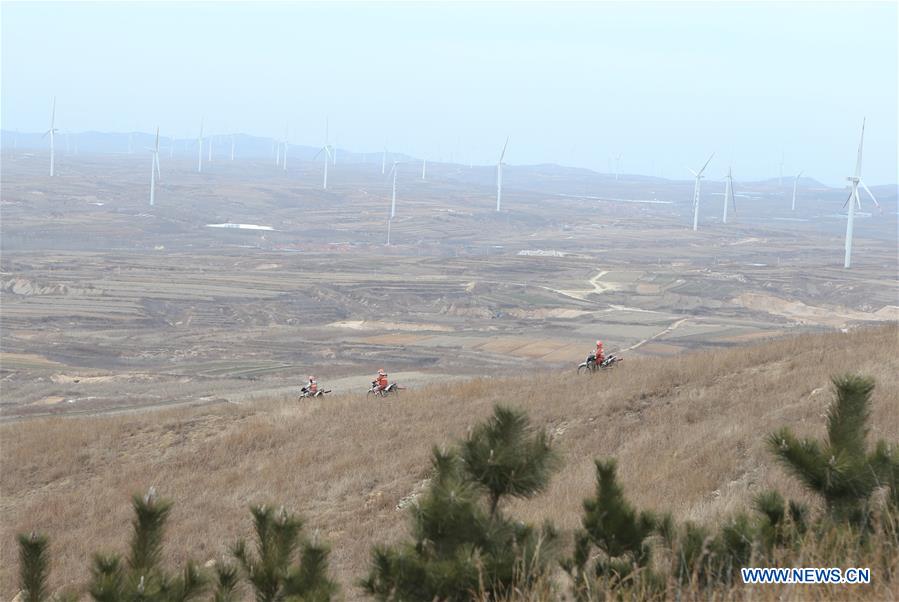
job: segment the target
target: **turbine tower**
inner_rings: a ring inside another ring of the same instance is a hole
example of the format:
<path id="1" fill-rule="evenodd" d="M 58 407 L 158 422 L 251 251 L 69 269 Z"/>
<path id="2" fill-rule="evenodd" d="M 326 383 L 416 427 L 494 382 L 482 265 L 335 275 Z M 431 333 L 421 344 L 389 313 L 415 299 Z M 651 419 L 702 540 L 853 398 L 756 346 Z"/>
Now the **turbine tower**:
<path id="1" fill-rule="evenodd" d="M 693 231 L 697 231 L 698 227 L 698 222 L 699 208 L 701 184 L 702 175 L 714 155 L 714 152 L 698 172 L 688 168 L 690 172 L 694 175 L 695 179 L 693 199 Z"/>
<path id="2" fill-rule="evenodd" d="M 54 95 L 52 102 L 50 121 L 50 128 L 43 136 L 49 136 L 50 150 L 50 163 L 49 174 L 51 178 L 55 175 L 55 135 L 58 131 L 55 127 L 55 111 L 56 99 Z"/>
<path id="3" fill-rule="evenodd" d="M 231 146 L 230 159 L 233 163 L 234 160 L 235 152 L 235 136 L 233 133 L 231 136 Z"/>
<path id="4" fill-rule="evenodd" d="M 392 189 L 391 204 L 390 217 L 391 221 L 395 216 L 396 202 L 396 192 L 397 170 L 397 165 L 401 163 L 394 161 L 393 166 L 391 171 L 392 179 Z"/>
<path id="5" fill-rule="evenodd" d="M 876 206 L 880 209 L 880 206 L 872 192 L 861 179 L 862 154 L 864 135 L 865 120 L 863 119 L 862 129 L 854 175 L 846 178 L 850 183 L 851 189 L 850 194 L 846 202 L 849 206 L 847 220 L 845 247 L 844 268 L 851 268 L 851 256 L 854 220 L 856 205 L 859 209 L 861 206 L 858 188 L 860 184 L 866 191 Z"/>
<path id="6" fill-rule="evenodd" d="M 202 173 L 203 149 L 203 119 L 201 118 L 200 130 L 198 140 L 198 173 Z"/>
<path id="7" fill-rule="evenodd" d="M 497 212 L 501 211 L 502 189 L 502 175 L 504 163 L 503 161 L 505 153 L 507 149 L 509 138 L 507 137 L 497 164 L 497 193 L 496 210 Z"/>
<path id="8" fill-rule="evenodd" d="M 327 190 L 328 186 L 328 172 L 329 164 L 332 159 L 332 151 L 330 146 L 326 143 L 319 151 L 313 159 L 314 162 L 324 151 L 325 155 L 323 178 L 323 190 Z"/>
<path id="9" fill-rule="evenodd" d="M 286 124 L 285 128 L 284 147 L 283 157 L 282 168 L 285 172 L 287 169 L 287 159 L 289 142 L 288 141 L 289 136 L 288 131 L 288 127 Z"/>
<path id="10" fill-rule="evenodd" d="M 157 126 L 156 133 L 155 144 L 153 148 L 148 148 L 152 153 L 151 169 L 150 192 L 149 203 L 152 207 L 155 203 L 155 185 L 160 176 L 159 157 L 159 129 Z"/>
<path id="11" fill-rule="evenodd" d="M 385 146 L 382 157 L 382 163 L 381 170 L 383 176 L 386 172 L 386 168 L 387 150 L 386 146 Z"/>
<path id="12" fill-rule="evenodd" d="M 792 196 L 792 203 L 791 210 L 794 211 L 796 210 L 796 200 L 798 184 L 801 177 L 803 171 L 800 171 L 796 177 L 794 181 L 793 191 Z"/>
<path id="13" fill-rule="evenodd" d="M 421 178 L 424 182 L 426 179 L 426 174 L 427 162 L 426 158 L 423 158 L 422 163 L 422 167 Z"/>
<path id="14" fill-rule="evenodd" d="M 736 214 L 735 197 L 733 187 L 733 181 L 731 167 L 729 166 L 726 178 L 726 187 L 724 196 L 723 217 L 722 223 L 726 224 L 728 215 L 728 200 L 730 203 L 733 208 L 734 214 Z"/>
<path id="15" fill-rule="evenodd" d="M 619 152 L 615 158 L 615 176 L 616 182 L 619 178 L 620 168 L 620 163 L 622 156 L 621 152 L 620 154 Z"/>

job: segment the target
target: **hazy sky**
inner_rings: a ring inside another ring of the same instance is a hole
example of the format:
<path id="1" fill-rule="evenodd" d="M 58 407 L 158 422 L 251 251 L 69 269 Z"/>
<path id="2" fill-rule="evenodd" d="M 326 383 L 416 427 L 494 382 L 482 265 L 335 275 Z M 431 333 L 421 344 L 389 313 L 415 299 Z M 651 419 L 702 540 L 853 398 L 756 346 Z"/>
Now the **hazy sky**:
<path id="1" fill-rule="evenodd" d="M 332 141 L 355 150 L 380 150 L 385 144 L 399 152 L 480 163 L 495 162 L 507 134 L 511 139 L 506 161 L 513 164 L 551 162 L 608 170 L 609 157 L 620 152 L 623 171 L 683 178 L 715 150 L 710 176 L 720 178 L 731 161 L 736 179 L 776 176 L 783 151 L 786 175 L 800 171 L 835 186 L 853 169 L 862 117 L 867 116 L 864 175 L 869 184 L 896 183 L 897 171 L 897 4 L 893 2 L 800 3 L 748 2 L 414 4 L 410 3 L 54 3 L 2 2 L 2 128 L 29 131 L 46 130 L 51 97 L 57 95 L 57 126 L 64 131 L 151 131 L 158 123 L 164 134 L 196 137 L 201 115 L 212 132 L 238 131 L 265 136 L 282 136 L 287 122 L 292 144 L 323 144 L 325 116 L 330 116 Z"/>

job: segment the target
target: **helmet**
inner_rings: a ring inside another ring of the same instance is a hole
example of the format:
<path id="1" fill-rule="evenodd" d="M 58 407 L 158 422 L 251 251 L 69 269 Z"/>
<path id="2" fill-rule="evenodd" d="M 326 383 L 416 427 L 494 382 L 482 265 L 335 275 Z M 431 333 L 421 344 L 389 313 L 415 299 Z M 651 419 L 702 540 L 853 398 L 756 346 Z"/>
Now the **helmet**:
<path id="1" fill-rule="evenodd" d="M 315 377 L 311 375 L 307 378 L 311 381 L 314 381 L 315 379 Z"/>
<path id="2" fill-rule="evenodd" d="M 601 340 L 597 340 L 596 343 L 597 347 L 602 347 L 603 345 L 602 341 Z"/>
<path id="3" fill-rule="evenodd" d="M 378 375 L 386 375 L 386 373 L 383 368 L 380 368 L 378 371 Z"/>

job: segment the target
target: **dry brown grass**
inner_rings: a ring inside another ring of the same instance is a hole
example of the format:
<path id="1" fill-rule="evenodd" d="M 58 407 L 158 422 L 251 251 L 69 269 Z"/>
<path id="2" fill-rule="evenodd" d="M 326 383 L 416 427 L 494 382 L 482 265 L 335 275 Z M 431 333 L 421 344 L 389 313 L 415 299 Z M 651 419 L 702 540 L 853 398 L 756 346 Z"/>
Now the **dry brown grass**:
<path id="1" fill-rule="evenodd" d="M 526 520 L 550 519 L 567 530 L 579 524 L 582 500 L 594 490 L 594 457 L 617 456 L 621 479 L 631 500 L 641 508 L 673 511 L 677 517 L 710 522 L 747 504 L 753 492 L 774 486 L 793 498 L 806 496 L 775 463 L 765 447 L 764 435 L 785 424 L 806 435 L 821 435 L 831 375 L 850 371 L 871 375 L 877 380 L 870 437 L 899 441 L 899 327 L 892 325 L 844 334 L 806 335 L 743 348 L 711 351 L 670 358 L 628 360 L 613 371 L 580 379 L 571 372 L 543 374 L 535 378 L 475 379 L 449 390 L 435 385 L 377 402 L 352 395 L 299 404 L 286 399 L 198 409 L 172 410 L 112 417 L 56 419 L 2 425 L 0 433 L 2 443 L 0 595 L 9 599 L 16 591 L 15 533 L 37 529 L 51 536 L 55 586 L 85 582 L 92 551 L 124 549 L 130 518 L 129 496 L 152 485 L 175 502 L 167 545 L 173 563 L 192 556 L 201 562 L 225 554 L 230 543 L 250 533 L 249 504 L 265 502 L 281 504 L 299 512 L 332 546 L 332 570 L 350 599 L 361 595 L 354 582 L 366 572 L 371 544 L 404 538 L 406 514 L 394 509 L 426 476 L 431 445 L 449 444 L 501 402 L 526 409 L 534 422 L 552 431 L 565 461 L 548 491 L 533 501 L 516 503 L 511 510 Z"/>

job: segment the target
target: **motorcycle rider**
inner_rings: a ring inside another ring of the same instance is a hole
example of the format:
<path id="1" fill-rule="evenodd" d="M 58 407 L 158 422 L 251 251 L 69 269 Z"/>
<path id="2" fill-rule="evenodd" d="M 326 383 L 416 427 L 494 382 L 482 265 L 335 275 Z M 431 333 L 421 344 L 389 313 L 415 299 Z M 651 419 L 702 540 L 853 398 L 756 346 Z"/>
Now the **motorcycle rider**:
<path id="1" fill-rule="evenodd" d="M 601 340 L 597 340 L 595 350 L 588 357 L 587 361 L 590 362 L 591 360 L 598 366 L 602 364 L 606 359 L 603 350 L 603 344 Z"/>
<path id="2" fill-rule="evenodd" d="M 311 375 L 308 378 L 308 382 L 305 387 L 307 393 L 311 396 L 315 396 L 318 391 L 318 385 L 315 376 Z"/>
<path id="3" fill-rule="evenodd" d="M 373 381 L 373 384 L 377 385 L 377 390 L 382 392 L 387 389 L 389 385 L 387 375 L 383 368 L 379 368 L 375 381 Z"/>

